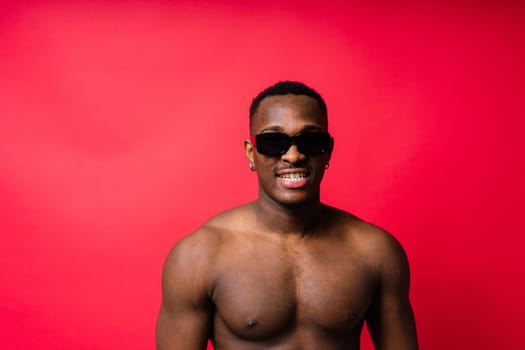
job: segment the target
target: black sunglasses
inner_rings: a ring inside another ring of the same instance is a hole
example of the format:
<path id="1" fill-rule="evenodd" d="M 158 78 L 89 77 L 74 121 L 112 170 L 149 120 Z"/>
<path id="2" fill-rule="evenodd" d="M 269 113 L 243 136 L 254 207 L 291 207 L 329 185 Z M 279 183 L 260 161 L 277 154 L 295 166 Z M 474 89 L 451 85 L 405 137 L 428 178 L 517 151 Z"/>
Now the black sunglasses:
<path id="1" fill-rule="evenodd" d="M 308 132 L 292 136 L 282 133 L 276 133 L 270 132 L 268 133 L 261 133 L 251 137 L 251 141 L 255 146 L 258 152 L 263 155 L 274 156 L 285 154 L 293 143 L 297 146 L 299 152 L 305 155 L 315 155 L 322 154 L 330 150 L 331 138 L 329 132 Z"/>

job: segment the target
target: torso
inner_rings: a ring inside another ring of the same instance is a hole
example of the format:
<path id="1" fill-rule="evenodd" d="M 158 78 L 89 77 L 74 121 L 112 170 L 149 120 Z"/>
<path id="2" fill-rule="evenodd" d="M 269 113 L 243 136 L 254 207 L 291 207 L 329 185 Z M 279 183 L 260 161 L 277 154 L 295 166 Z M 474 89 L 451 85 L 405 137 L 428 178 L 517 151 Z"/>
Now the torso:
<path id="1" fill-rule="evenodd" d="M 209 234 L 217 234 L 217 249 L 209 265 L 207 289 L 214 306 L 213 340 L 216 350 L 245 349 L 358 349 L 360 336 L 366 313 L 372 301 L 377 282 L 376 268 L 361 240 L 363 223 L 349 214 L 337 212 L 337 223 L 325 231 L 310 236 L 290 237 L 270 233 L 252 232 L 241 223 L 222 226 L 235 216 L 226 217 L 211 222 L 212 230 Z"/>

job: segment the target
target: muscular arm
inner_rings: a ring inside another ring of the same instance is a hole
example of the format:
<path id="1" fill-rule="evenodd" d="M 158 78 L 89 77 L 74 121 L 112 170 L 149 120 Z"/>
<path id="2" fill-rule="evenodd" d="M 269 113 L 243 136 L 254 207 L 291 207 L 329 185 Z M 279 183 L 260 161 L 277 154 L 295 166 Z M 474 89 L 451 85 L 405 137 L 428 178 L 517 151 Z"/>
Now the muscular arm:
<path id="1" fill-rule="evenodd" d="M 206 271 L 204 263 L 202 248 L 191 240 L 186 239 L 177 244 L 168 257 L 164 267 L 162 282 L 162 303 L 157 323 L 156 341 L 158 350 L 202 350 L 206 349 L 208 339 L 210 334 L 212 314 L 212 305 L 208 297 L 205 286 Z"/>
<path id="2" fill-rule="evenodd" d="M 376 349 L 381 350 L 418 350 L 415 322 L 409 299 L 409 286 L 410 280 L 408 262 L 405 254 L 402 248 L 394 238 L 384 232 L 377 247 L 381 257 L 379 266 L 378 285 L 371 308 L 367 317 L 367 325 Z"/>

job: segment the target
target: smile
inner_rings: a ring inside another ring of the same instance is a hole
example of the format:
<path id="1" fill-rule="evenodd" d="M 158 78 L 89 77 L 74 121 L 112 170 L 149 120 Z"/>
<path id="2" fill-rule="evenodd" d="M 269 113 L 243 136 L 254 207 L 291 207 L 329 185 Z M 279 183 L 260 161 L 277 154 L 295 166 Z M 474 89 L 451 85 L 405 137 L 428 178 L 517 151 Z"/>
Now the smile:
<path id="1" fill-rule="evenodd" d="M 278 177 L 287 180 L 285 181 L 297 182 L 301 181 L 307 177 L 308 175 L 304 173 L 289 173 L 291 174 L 286 174 L 278 175 Z"/>

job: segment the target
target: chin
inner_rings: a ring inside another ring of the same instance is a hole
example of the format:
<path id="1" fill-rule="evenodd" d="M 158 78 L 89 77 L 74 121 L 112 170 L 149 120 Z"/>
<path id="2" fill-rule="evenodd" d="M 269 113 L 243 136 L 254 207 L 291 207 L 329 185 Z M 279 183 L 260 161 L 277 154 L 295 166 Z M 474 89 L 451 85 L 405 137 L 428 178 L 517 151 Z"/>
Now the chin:
<path id="1" fill-rule="evenodd" d="M 300 195 L 284 196 L 280 196 L 274 197 L 274 200 L 284 206 L 293 207 L 300 207 L 316 202 L 317 197 L 313 196 L 309 196 L 302 194 Z"/>

